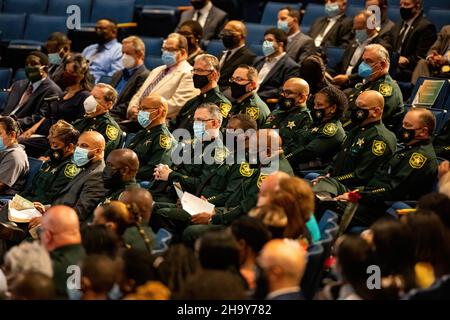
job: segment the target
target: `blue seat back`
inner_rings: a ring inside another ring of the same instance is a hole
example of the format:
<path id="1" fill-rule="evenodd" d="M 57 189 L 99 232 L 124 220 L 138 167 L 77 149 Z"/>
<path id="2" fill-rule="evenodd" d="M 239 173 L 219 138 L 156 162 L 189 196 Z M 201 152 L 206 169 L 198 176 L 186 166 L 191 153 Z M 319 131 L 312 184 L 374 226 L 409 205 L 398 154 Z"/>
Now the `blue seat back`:
<path id="1" fill-rule="evenodd" d="M 319 229 L 322 236 L 322 237 L 325 236 L 325 231 L 333 226 L 332 223 L 333 222 L 336 224 L 338 220 L 338 215 L 334 212 L 331 210 L 326 210 L 320 219 L 318 225 L 319 225 Z"/>
<path id="2" fill-rule="evenodd" d="M 344 53 L 345 49 L 337 47 L 329 46 L 326 49 L 327 62 L 327 66 L 330 68 L 332 68 L 336 66 L 341 60 Z"/>
<path id="3" fill-rule="evenodd" d="M 269 28 L 276 27 L 274 26 L 268 25 L 264 25 L 253 23 L 246 23 L 247 30 L 248 34 L 246 40 L 247 44 L 262 44 L 264 40 L 264 34 Z"/>
<path id="4" fill-rule="evenodd" d="M 305 28 L 309 29 L 313 23 L 317 18 L 325 16 L 325 6 L 321 4 L 317 4 L 311 3 L 309 4 L 308 4 L 305 10 L 305 14 L 304 15 L 301 22 L 301 27 L 306 33 Z"/>
<path id="5" fill-rule="evenodd" d="M 14 82 L 20 80 L 26 79 L 26 76 L 24 68 L 19 68 L 21 69 L 17 69 L 14 75 L 14 77 L 12 82 Z"/>
<path id="6" fill-rule="evenodd" d="M 163 63 L 161 58 L 159 57 L 153 57 L 149 56 L 145 58 L 145 64 L 148 69 L 151 70 L 157 67 L 162 65 Z"/>
<path id="7" fill-rule="evenodd" d="M 47 8 L 47 0 L 4 0 L 3 12 L 14 13 L 29 13 L 27 14 L 36 13 L 45 13 Z"/>
<path id="8" fill-rule="evenodd" d="M 0 68 L 0 89 L 8 89 L 10 86 L 10 84 L 12 76 L 12 69 L 10 68 Z"/>
<path id="9" fill-rule="evenodd" d="M 261 24 L 264 25 L 272 25 L 276 26 L 277 25 L 278 17 L 278 13 L 282 8 L 286 7 L 290 7 L 294 9 L 299 10 L 301 5 L 297 4 L 290 3 L 270 2 L 270 1 L 266 3 L 261 20 Z"/>
<path id="10" fill-rule="evenodd" d="M 9 94 L 9 92 L 5 91 L 0 91 L 0 111 L 1 113 L 4 109 L 4 105 L 6 102 L 8 98 Z"/>
<path id="11" fill-rule="evenodd" d="M 123 147 L 128 147 L 131 142 L 135 136 L 137 134 L 133 133 L 128 133 L 125 140 L 125 146 Z"/>
<path id="12" fill-rule="evenodd" d="M 450 11 L 448 8 L 447 10 L 443 9 L 439 9 L 435 8 L 437 9 L 430 9 L 427 14 L 427 19 L 433 23 L 436 27 L 438 32 L 441 30 L 444 25 L 446 25 L 450 24 Z"/>
<path id="13" fill-rule="evenodd" d="M 208 44 L 206 49 L 207 53 L 208 53 L 215 56 L 219 58 L 222 53 L 225 49 L 225 48 L 221 40 L 210 40 Z"/>
<path id="14" fill-rule="evenodd" d="M 62 16 L 53 16 L 38 14 L 30 14 L 27 19 L 25 31 L 23 39 L 36 41 L 45 42 L 48 38 L 53 32 L 59 32 L 66 33 L 67 29 L 66 22 L 67 18 Z"/>
<path id="15" fill-rule="evenodd" d="M 42 166 L 43 165 L 43 161 L 30 157 L 28 157 L 29 167 L 29 171 L 26 182 L 25 189 L 25 190 L 31 187 L 32 181 L 35 175 L 38 173 Z"/>
<path id="16" fill-rule="evenodd" d="M 102 18 L 108 18 L 113 20 L 119 23 L 124 23 L 133 21 L 134 7 L 134 0 L 94 0 L 92 10 L 90 21 L 95 22 Z"/>
<path id="17" fill-rule="evenodd" d="M 161 51 L 162 46 L 163 42 L 164 39 L 160 37 L 142 37 L 142 39 L 145 45 L 145 53 L 146 57 L 161 57 L 162 52 Z"/>
<path id="18" fill-rule="evenodd" d="M 163 253 L 168 250 L 170 244 L 173 236 L 170 232 L 163 228 L 159 229 L 155 237 L 156 247 L 152 250 L 152 254 L 156 254 L 158 255 Z"/>
<path id="19" fill-rule="evenodd" d="M 365 9 L 365 6 L 363 5 L 349 5 L 351 6 L 347 6 L 346 12 L 346 16 L 353 18 L 359 12 Z"/>
<path id="20" fill-rule="evenodd" d="M 4 13 L 0 13 L 0 29 L 2 32 L 2 39 L 0 40 L 7 42 L 11 40 L 18 39 L 22 39 L 24 33 L 26 18 L 26 14 L 22 13 L 20 14 Z"/>
<path id="21" fill-rule="evenodd" d="M 324 250 L 321 243 L 317 243 L 312 245 L 308 248 L 308 252 L 307 256 L 308 258 L 304 275 L 301 281 L 301 285 L 302 291 L 306 299 L 312 299 L 319 285 L 321 276 L 322 274 L 324 258 Z"/>
<path id="22" fill-rule="evenodd" d="M 75 5 L 79 7 L 81 12 L 81 22 L 88 22 L 90 17 L 92 2 L 91 0 L 49 0 L 48 5 L 47 14 L 55 16 L 63 16 L 67 17 L 68 16 L 67 12 L 67 8 L 72 5 Z"/>

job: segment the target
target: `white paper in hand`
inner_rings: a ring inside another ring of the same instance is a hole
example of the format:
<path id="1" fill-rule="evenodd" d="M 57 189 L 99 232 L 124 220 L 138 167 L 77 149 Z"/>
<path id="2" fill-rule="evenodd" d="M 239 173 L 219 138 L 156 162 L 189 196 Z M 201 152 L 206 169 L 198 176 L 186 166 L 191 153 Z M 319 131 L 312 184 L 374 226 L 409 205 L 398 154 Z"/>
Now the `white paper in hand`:
<path id="1" fill-rule="evenodd" d="M 8 213 L 8 219 L 13 222 L 20 223 L 26 223 L 30 222 L 31 219 L 37 217 L 41 217 L 42 215 L 38 210 L 34 209 L 17 210 L 13 208 L 9 208 Z"/>
<path id="2" fill-rule="evenodd" d="M 187 192 L 184 192 L 182 197 L 181 200 L 182 208 L 191 215 L 195 215 L 201 213 L 212 213 L 215 207 L 214 205 L 195 196 Z"/>

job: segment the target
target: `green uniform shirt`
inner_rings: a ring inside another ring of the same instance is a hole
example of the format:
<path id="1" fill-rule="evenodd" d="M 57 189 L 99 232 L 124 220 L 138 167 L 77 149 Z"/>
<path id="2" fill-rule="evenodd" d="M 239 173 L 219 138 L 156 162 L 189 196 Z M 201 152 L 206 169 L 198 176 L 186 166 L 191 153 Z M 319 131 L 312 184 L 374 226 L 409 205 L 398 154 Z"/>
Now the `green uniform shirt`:
<path id="1" fill-rule="evenodd" d="M 267 118 L 265 124 L 262 125 L 262 128 L 274 129 L 278 129 L 282 140 L 283 149 L 286 155 L 290 153 L 298 146 L 297 141 L 296 141 L 300 131 L 304 130 L 304 128 L 309 126 L 312 122 L 312 120 L 309 109 L 305 106 L 296 106 L 286 110 L 283 110 L 279 108 L 273 111 Z"/>
<path id="2" fill-rule="evenodd" d="M 176 143 L 172 135 L 165 124 L 146 129 L 142 129 L 137 133 L 128 146 L 128 148 L 134 151 L 137 155 L 139 159 L 140 165 L 136 178 L 139 180 L 152 180 L 155 166 L 159 164 L 164 164 L 171 165 L 171 154 L 176 145 Z"/>
<path id="3" fill-rule="evenodd" d="M 384 98 L 383 122 L 386 124 L 391 124 L 393 116 L 404 111 L 403 104 L 403 97 L 400 89 L 396 81 L 391 78 L 390 75 L 385 75 L 373 81 L 363 81 L 362 83 L 358 83 L 351 91 L 348 97 L 349 103 L 348 109 L 344 116 L 343 125 L 344 129 L 347 131 L 354 126 L 350 120 L 350 111 L 356 107 L 355 103 L 357 98 L 363 91 L 372 90 L 378 91 Z"/>
<path id="4" fill-rule="evenodd" d="M 44 204 L 52 204 L 59 194 L 60 191 L 75 177 L 83 170 L 77 167 L 72 161 L 72 157 L 68 157 L 64 161 L 56 163 L 49 161 L 45 162 L 39 171 L 33 178 L 32 183 L 30 188 L 21 193 L 21 196 L 33 202 L 40 202 Z"/>
<path id="5" fill-rule="evenodd" d="M 434 138 L 433 143 L 435 150 L 437 156 L 440 157 L 447 159 L 445 160 L 450 160 L 450 121 L 447 121 L 440 133 Z"/>
<path id="6" fill-rule="evenodd" d="M 111 190 L 110 192 L 102 202 L 103 205 L 112 201 L 117 201 L 125 190 L 130 187 L 137 186 L 137 187 L 140 185 L 135 182 L 137 181 L 133 179 L 133 180 L 127 182 L 123 184 L 122 185 L 121 187 L 116 190 Z"/>
<path id="7" fill-rule="evenodd" d="M 180 128 L 188 130 L 193 134 L 193 129 L 194 115 L 196 110 L 198 106 L 204 103 L 212 103 L 217 105 L 220 109 L 223 119 L 223 124 L 225 124 L 231 109 L 231 103 L 223 94 L 220 90 L 219 87 L 215 87 L 207 92 L 199 95 L 193 98 L 186 103 L 180 111 L 175 119 L 170 122 L 170 130 L 173 131 Z"/>
<path id="8" fill-rule="evenodd" d="M 236 114 L 246 114 L 256 121 L 259 128 L 265 123 L 266 119 L 270 113 L 270 110 L 264 101 L 255 93 L 254 93 L 242 101 L 234 103 L 230 112 L 229 117 Z"/>
<path id="9" fill-rule="evenodd" d="M 372 177 L 379 165 L 391 157 L 396 150 L 396 136 L 386 128 L 382 122 L 373 122 L 363 127 L 354 127 L 348 134 L 342 146 L 341 150 L 337 155 L 333 163 L 326 171 L 330 173 L 332 177 L 347 187 L 351 189 L 358 186 L 365 185 Z"/>
<path id="10" fill-rule="evenodd" d="M 94 117 L 90 117 L 86 116 L 73 122 L 73 126 L 81 133 L 85 131 L 96 131 L 103 135 L 105 139 L 106 144 L 105 151 L 105 160 L 109 153 L 113 150 L 118 148 L 121 141 L 122 131 L 120 127 L 110 114 L 107 112 L 99 116 Z"/>
<path id="11" fill-rule="evenodd" d="M 155 235 L 150 227 L 146 226 L 141 226 L 140 229 L 136 226 L 131 226 L 126 229 L 123 236 L 123 240 L 125 245 L 128 249 L 137 250 L 141 251 L 148 252 L 148 248 L 152 249 L 156 247 Z M 148 240 L 148 247 L 147 247 L 146 240 Z"/>

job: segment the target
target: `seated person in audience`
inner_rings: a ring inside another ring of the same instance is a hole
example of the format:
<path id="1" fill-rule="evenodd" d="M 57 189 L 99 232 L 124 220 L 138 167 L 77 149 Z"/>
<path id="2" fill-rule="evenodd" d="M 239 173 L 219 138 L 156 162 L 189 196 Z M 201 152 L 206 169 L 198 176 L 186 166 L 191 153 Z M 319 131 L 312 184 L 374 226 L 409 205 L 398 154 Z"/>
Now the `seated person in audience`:
<path id="1" fill-rule="evenodd" d="M 353 87 L 356 83 L 361 81 L 362 79 L 358 74 L 358 68 L 361 63 L 365 47 L 370 44 L 375 43 L 381 44 L 389 53 L 392 49 L 389 43 L 380 37 L 378 30 L 371 24 L 375 16 L 371 11 L 361 11 L 353 18 L 353 30 L 355 33 L 355 37 L 349 44 L 345 50 L 341 60 L 340 60 L 336 66 L 331 66 L 335 75 L 333 79 L 333 84 L 342 88 L 346 88 Z"/>
<path id="2" fill-rule="evenodd" d="M 200 90 L 200 94 L 187 102 L 180 111 L 176 118 L 170 122 L 170 130 L 181 129 L 190 130 L 193 135 L 192 127 L 194 121 L 193 116 L 198 106 L 204 103 L 212 103 L 219 106 L 223 119 L 222 126 L 226 125 L 226 120 L 231 109 L 231 103 L 220 90 L 217 82 L 220 76 L 218 59 L 214 56 L 207 54 L 198 55 L 194 63 L 193 76 L 194 86 Z"/>
<path id="3" fill-rule="evenodd" d="M 435 43 L 430 48 L 425 59 L 420 59 L 417 64 L 415 68 L 413 73 L 411 82 L 415 85 L 419 77 L 433 77 L 450 78 L 450 25 L 447 25 L 442 27 L 442 28 Z"/>
<path id="4" fill-rule="evenodd" d="M 271 112 L 265 102 L 260 98 L 257 92 L 258 84 L 258 71 L 253 67 L 246 65 L 240 65 L 234 72 L 232 77 L 229 79 L 231 92 L 231 96 L 235 101 L 229 114 L 230 118 L 233 115 L 242 113 L 247 115 L 257 122 L 258 127 L 262 126 L 265 122 L 267 117 Z"/>
<path id="5" fill-rule="evenodd" d="M 365 0 L 365 8 L 370 11 L 369 8 L 371 6 L 378 6 L 380 10 L 381 16 L 381 21 L 379 21 L 380 25 L 376 27 L 378 32 L 381 38 L 385 38 L 388 43 L 393 47 L 393 40 L 391 32 L 396 23 L 389 19 L 388 12 L 388 0 Z"/>
<path id="6" fill-rule="evenodd" d="M 21 273 L 17 278 L 12 285 L 10 289 L 10 299 L 13 300 L 52 300 L 56 298 L 55 287 L 52 278 L 38 271 L 33 272 L 29 272 Z"/>
<path id="7" fill-rule="evenodd" d="M 180 21 L 177 28 L 177 32 L 180 31 L 182 26 L 185 21 L 193 20 L 199 23 L 204 30 L 203 35 L 203 40 L 207 41 L 213 39 L 218 38 L 219 34 L 223 28 L 227 20 L 227 13 L 217 7 L 213 5 L 212 1 L 208 0 L 190 0 L 193 9 L 184 11 L 181 15 Z"/>
<path id="8" fill-rule="evenodd" d="M 376 169 L 382 164 L 392 157 L 396 150 L 396 140 L 395 135 L 386 128 L 381 120 L 383 112 L 384 100 L 381 94 L 375 91 L 370 90 L 362 93 L 357 100 L 357 108 L 352 111 L 352 119 L 358 123 L 358 126 L 349 131 L 340 151 L 334 159 L 333 163 L 325 169 L 326 177 L 321 176 L 313 182 L 315 192 L 327 192 L 334 196 L 341 194 L 343 190 L 352 189 L 360 186 L 364 186 L 372 179 Z"/>
<path id="9" fill-rule="evenodd" d="M 51 79 L 64 91 L 66 87 L 63 79 L 63 75 L 65 70 L 64 66 L 67 58 L 71 55 L 71 40 L 63 33 L 59 32 L 55 32 L 50 35 L 45 45 L 46 50 L 49 60 L 49 69 L 48 74 Z"/>
<path id="10" fill-rule="evenodd" d="M 416 200 L 423 195 L 431 191 L 437 177 L 437 159 L 430 138 L 435 126 L 435 118 L 431 111 L 424 108 L 413 108 L 405 114 L 403 125 L 398 134 L 398 138 L 405 146 L 392 155 L 389 160 L 378 167 L 372 177 L 365 185 L 357 187 L 361 194 L 360 206 L 352 221 L 353 225 L 369 226 L 384 213 L 388 207 L 384 201 L 407 200 Z M 349 200 L 347 191 L 354 189 L 352 188 L 344 189 L 339 192 L 338 200 Z"/>
<path id="11" fill-rule="evenodd" d="M 90 63 L 90 71 L 95 80 L 95 83 L 98 83 L 102 76 L 112 76 L 117 71 L 123 69 L 122 60 L 122 45 L 117 40 L 117 27 L 116 23 L 108 19 L 101 19 L 97 21 L 95 29 L 96 33 L 97 43 L 90 45 L 83 50 L 82 54 Z"/>
<path id="12" fill-rule="evenodd" d="M 67 292 L 69 288 L 67 286 L 67 279 L 72 274 L 67 272 L 69 266 L 78 265 L 85 256 L 85 252 L 81 244 L 80 224 L 77 214 L 74 209 L 64 205 L 59 205 L 50 208 L 42 218 L 42 233 L 40 237 L 42 244 L 50 254 L 53 265 L 53 280 L 55 285 L 57 296 L 61 299 L 67 298 Z"/>
<path id="13" fill-rule="evenodd" d="M 136 181 L 136 177 L 139 167 L 139 159 L 135 152 L 129 149 L 115 149 L 108 156 L 105 163 L 105 167 L 103 171 L 103 184 L 109 191 L 104 200 L 103 203 L 107 203 L 113 200 L 118 200 L 119 198 L 126 188 L 137 185 Z"/>
<path id="14" fill-rule="evenodd" d="M 311 112 L 313 123 L 306 127 L 302 127 L 295 140 L 295 147 L 292 148 L 291 152 L 286 154 L 287 158 L 294 170 L 310 170 L 314 168 L 320 167 L 330 162 L 334 156 L 338 153 L 346 136 L 339 119 L 342 115 L 348 104 L 347 98 L 343 92 L 331 85 L 320 90 L 314 97 L 315 104 Z"/>
<path id="15" fill-rule="evenodd" d="M 122 70 L 117 71 L 113 74 L 111 84 L 116 90 L 118 94 L 117 102 L 109 112 L 118 123 L 127 119 L 127 109 L 130 101 L 139 88 L 140 88 L 149 74 L 149 71 L 144 64 L 145 52 L 145 44 L 139 37 L 131 36 L 122 40 L 122 63 L 124 67 Z"/>
<path id="16" fill-rule="evenodd" d="M 62 80 L 65 84 L 65 92 L 51 101 L 48 101 L 40 111 L 41 119 L 37 122 L 20 136 L 20 143 L 24 145 L 28 156 L 38 158 L 44 154 L 49 148 L 47 137 L 51 126 L 61 120 L 72 122 L 83 117 L 84 113 L 83 103 L 90 94 L 92 89 L 92 85 L 89 80 L 88 63 L 82 55 L 78 54 L 72 54 L 64 59 L 63 68 Z"/>
<path id="17" fill-rule="evenodd" d="M 61 89 L 48 77 L 48 56 L 38 51 L 32 51 L 27 57 L 25 63 L 25 71 L 27 79 L 15 81 L 12 86 L 2 114 L 11 116 L 18 121 L 22 131 L 26 130 L 34 125 L 40 118 L 38 115 L 46 103 L 45 99 L 51 97 L 62 95 Z"/>
<path id="18" fill-rule="evenodd" d="M 203 36 L 203 30 L 201 25 L 197 21 L 189 20 L 182 23 L 179 28 L 178 33 L 182 35 L 187 39 L 188 45 L 188 55 L 187 60 L 190 65 L 194 66 L 195 58 L 205 52 L 201 49 L 201 40 Z"/>
<path id="19" fill-rule="evenodd" d="M 258 73 L 258 94 L 265 102 L 269 99 L 278 97 L 279 91 L 285 82 L 290 78 L 299 76 L 299 65 L 285 52 L 287 43 L 287 38 L 285 33 L 281 29 L 271 28 L 266 31 L 264 37 L 264 42 L 262 46 L 264 57 L 259 57 L 255 59 L 254 66 Z"/>
<path id="20" fill-rule="evenodd" d="M 360 94 L 368 90 L 374 90 L 379 92 L 384 98 L 383 123 L 389 126 L 395 126 L 397 121 L 396 117 L 403 113 L 403 97 L 400 89 L 396 81 L 392 79 L 389 73 L 390 63 L 389 52 L 382 46 L 378 44 L 370 44 L 365 49 L 362 57 L 362 61 L 358 68 L 358 75 L 365 79 L 360 83 L 356 84 L 353 88 L 346 91 L 349 102 L 349 108 L 345 111 L 343 119 L 343 126 L 346 131 L 350 130 L 354 125 L 350 119 L 350 114 L 355 108 L 355 102 Z"/>
<path id="21" fill-rule="evenodd" d="M 447 160 L 450 160 L 450 121 L 447 121 L 441 131 L 434 136 L 433 141 L 433 145 L 437 156 L 441 158 L 443 158 Z"/>
<path id="22" fill-rule="evenodd" d="M 325 87 L 332 85 L 331 82 L 331 77 L 326 72 L 326 67 L 324 63 L 322 58 L 318 55 L 312 55 L 305 58 L 300 65 L 300 77 L 305 80 L 308 84 L 310 89 L 310 94 L 307 100 L 307 105 L 309 109 L 312 109 L 314 105 L 314 97 L 316 93 Z"/>
<path id="23" fill-rule="evenodd" d="M 244 23 L 233 19 L 226 24 L 220 35 L 225 49 L 224 53 L 219 57 L 220 77 L 218 83 L 221 90 L 224 91 L 230 87 L 229 80 L 238 66 L 243 64 L 252 65 L 256 56 L 246 45 L 247 30 Z"/>
<path id="24" fill-rule="evenodd" d="M 121 245 L 120 240 L 114 231 L 104 225 L 100 225 L 88 224 L 82 231 L 82 244 L 85 250 L 87 255 L 99 254 L 108 256 L 112 258 L 116 258 L 118 254 L 120 245 Z"/>
<path id="25" fill-rule="evenodd" d="M 119 147 L 122 136 L 122 131 L 120 127 L 112 117 L 109 112 L 117 100 L 117 91 L 111 86 L 107 84 L 98 83 L 93 88 L 89 97 L 85 99 L 83 104 L 85 113 L 84 117 L 73 122 L 73 126 L 81 133 L 88 131 L 96 131 L 102 134 L 106 142 L 105 155 L 106 156 L 113 150 Z"/>
<path id="26" fill-rule="evenodd" d="M 299 23 L 300 19 L 300 15 L 299 11 L 294 9 L 290 7 L 286 7 L 281 9 L 278 13 L 278 21 L 277 28 L 283 30 L 287 35 L 287 40 L 286 53 L 295 61 L 300 64 L 306 57 L 315 53 L 315 45 L 313 39 L 301 31 Z"/>
<path id="27" fill-rule="evenodd" d="M 316 19 L 309 30 L 309 36 L 314 39 L 315 45 L 317 47 L 324 47 L 328 46 L 343 47 L 347 46 L 351 38 L 352 18 L 346 16 L 345 12 L 347 7 L 347 0 L 324 0 L 325 4 L 325 10 L 326 16 Z"/>
<path id="28" fill-rule="evenodd" d="M 126 204 L 120 201 L 114 200 L 107 203 L 103 203 L 96 207 L 94 211 L 92 224 L 97 225 L 105 225 L 116 234 L 121 241 L 123 247 L 126 247 L 126 243 L 124 243 L 123 239 L 123 235 L 126 229 L 129 227 L 131 219 L 129 210 Z"/>
<path id="29" fill-rule="evenodd" d="M 306 269 L 307 253 L 296 241 L 288 241 L 281 239 L 274 239 L 265 244 L 260 253 L 257 259 L 260 271 L 259 276 L 261 279 L 256 280 L 258 284 L 254 296 L 256 299 L 277 300 L 304 300 L 304 297 L 299 286 Z"/>
<path id="30" fill-rule="evenodd" d="M 137 120 L 138 108 L 142 100 L 150 94 L 157 94 L 168 100 L 168 119 L 174 119 L 179 111 L 185 104 L 189 100 L 198 94 L 198 90 L 194 86 L 192 78 L 192 66 L 186 61 L 187 57 L 188 47 L 187 41 L 185 37 L 176 33 L 171 33 L 162 44 L 162 58 L 164 65 L 158 67 L 152 70 L 147 78 L 140 88 L 130 101 L 127 112 L 129 120 Z"/>
<path id="31" fill-rule="evenodd" d="M 412 74 L 419 60 L 426 58 L 427 53 L 437 38 L 437 33 L 435 25 L 424 17 L 422 0 L 400 0 L 400 10 L 402 20 L 397 22 L 392 30 L 394 42 L 394 53 L 398 53 L 399 59 L 394 78 L 399 81 L 407 82 L 411 82 Z"/>
<path id="32" fill-rule="evenodd" d="M 29 169 L 29 165 L 27 155 L 24 150 L 23 146 L 19 145 L 17 141 L 17 137 L 19 134 L 20 130 L 17 123 L 10 117 L 0 116 L 0 194 L 5 195 L 12 196 L 21 191 L 22 191 L 25 185 Z"/>
<path id="33" fill-rule="evenodd" d="M 152 180 L 154 171 L 157 165 L 162 164 L 170 165 L 172 162 L 171 154 L 176 145 L 176 142 L 166 125 L 166 118 L 168 110 L 168 103 L 166 99 L 156 94 L 151 94 L 142 100 L 138 115 L 138 121 L 142 128 L 132 139 L 127 147 L 135 152 L 138 156 L 140 165 L 136 177 L 138 180 L 147 181 Z"/>
<path id="34" fill-rule="evenodd" d="M 81 282 L 80 280 L 82 295 L 80 300 L 108 300 L 108 294 L 115 284 L 117 277 L 117 262 L 107 256 L 101 255 L 92 255 L 84 258 L 81 263 Z"/>
<path id="35" fill-rule="evenodd" d="M 308 127 L 312 121 L 310 112 L 306 105 L 306 101 L 309 95 L 309 86 L 307 82 L 300 78 L 291 78 L 284 83 L 284 84 L 278 99 L 278 108 L 271 113 L 267 118 L 265 123 L 261 128 L 267 128 L 278 129 L 283 142 L 283 150 L 286 155 L 292 152 L 297 146 L 297 137 L 299 133 L 304 127 Z"/>

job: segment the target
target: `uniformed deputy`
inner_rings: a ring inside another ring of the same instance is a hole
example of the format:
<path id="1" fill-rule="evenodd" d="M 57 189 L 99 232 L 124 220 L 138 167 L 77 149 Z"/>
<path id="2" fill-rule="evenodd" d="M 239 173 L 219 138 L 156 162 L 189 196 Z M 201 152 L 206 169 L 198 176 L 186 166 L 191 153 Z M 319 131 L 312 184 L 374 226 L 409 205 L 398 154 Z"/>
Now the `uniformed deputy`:
<path id="1" fill-rule="evenodd" d="M 384 101 L 383 121 L 387 127 L 395 126 L 399 122 L 401 118 L 397 120 L 398 117 L 403 115 L 404 110 L 403 105 L 403 97 L 400 89 L 396 81 L 392 79 L 389 73 L 390 64 L 389 53 L 381 44 L 371 44 L 366 47 L 362 57 L 363 61 L 359 67 L 358 74 L 364 79 L 362 83 L 358 83 L 354 88 L 350 90 L 348 95 L 349 101 L 349 108 L 344 116 L 343 123 L 344 128 L 347 132 L 357 124 L 351 122 L 350 116 L 351 112 L 355 107 L 356 101 L 359 95 L 363 92 L 369 90 L 373 90 L 377 91 L 383 96 Z"/>
<path id="2" fill-rule="evenodd" d="M 312 112 L 313 123 L 299 132 L 297 139 L 296 146 L 286 157 L 293 168 L 303 170 L 321 167 L 330 162 L 334 156 L 338 153 L 345 137 L 345 133 L 339 120 L 348 104 L 347 98 L 342 91 L 333 86 L 327 86 L 315 94 Z"/>
<path id="3" fill-rule="evenodd" d="M 171 154 L 176 144 L 172 135 L 169 131 L 165 123 L 168 110 L 168 104 L 166 99 L 160 96 L 155 94 L 142 99 L 138 114 L 138 121 L 142 128 L 131 141 L 128 147 L 136 153 L 139 159 L 140 165 L 139 170 L 136 176 L 138 180 L 152 180 L 155 167 L 159 164 L 164 164 L 171 165 Z"/>
<path id="4" fill-rule="evenodd" d="M 433 140 L 433 145 L 435 149 L 436 155 L 439 157 L 447 159 L 445 160 L 450 160 L 450 121 L 447 121 L 441 131 L 437 134 Z"/>
<path id="5" fill-rule="evenodd" d="M 112 151 L 108 156 L 105 163 L 105 167 L 103 171 L 103 182 L 105 186 L 109 191 L 109 192 L 102 203 L 107 203 L 111 201 L 118 200 L 122 193 L 127 188 L 133 186 L 137 186 L 136 179 L 135 180 L 139 167 L 139 159 L 135 152 L 129 149 L 118 149 Z"/>
<path id="6" fill-rule="evenodd" d="M 377 219 L 381 217 L 387 208 L 384 201 L 415 200 L 432 191 L 432 188 L 437 179 L 438 166 L 435 152 L 431 143 L 430 138 L 435 126 L 435 117 L 430 111 L 424 108 L 412 108 L 405 116 L 403 120 L 403 125 L 399 132 L 398 137 L 399 141 L 404 143 L 404 147 L 396 152 L 389 160 L 379 167 L 372 179 L 366 185 L 358 188 L 362 196 L 358 210 L 353 218 L 352 225 L 365 226 L 369 226 Z M 337 198 L 341 200 L 348 200 L 348 195 L 347 193 Z"/>
<path id="7" fill-rule="evenodd" d="M 230 114 L 230 116 L 236 114 L 243 113 L 248 115 L 257 122 L 259 129 L 265 122 L 267 117 L 270 113 L 269 108 L 256 92 L 258 80 L 258 73 L 256 69 L 247 65 L 240 65 L 234 72 L 230 80 L 231 97 L 236 100 L 233 104 Z"/>
<path id="8" fill-rule="evenodd" d="M 194 115 L 195 111 L 200 104 L 207 103 L 212 103 L 217 105 L 220 109 L 223 118 L 226 119 L 231 109 L 231 103 L 222 93 L 219 88 L 217 82 L 220 77 L 219 68 L 219 61 L 215 56 L 207 54 L 202 54 L 196 57 L 193 70 L 193 77 L 194 87 L 200 89 L 201 93 L 187 102 L 180 111 L 175 119 L 170 122 L 169 127 L 172 132 L 176 129 L 182 129 L 189 130 L 193 134 L 192 127 L 193 129 Z M 227 122 L 224 120 L 223 124 Z"/>
<path id="9" fill-rule="evenodd" d="M 307 108 L 306 104 L 309 94 L 309 86 L 307 82 L 300 78 L 291 78 L 285 82 L 281 91 L 278 101 L 278 108 L 271 113 L 267 118 L 265 123 L 262 128 L 278 129 L 283 142 L 284 153 L 287 154 L 291 153 L 298 145 L 296 141 L 300 131 L 311 124 L 312 120 L 309 109 Z"/>
<path id="10" fill-rule="evenodd" d="M 113 150 L 119 147 L 122 135 L 122 131 L 117 123 L 109 113 L 109 111 L 114 105 L 117 100 L 117 92 L 113 87 L 107 84 L 99 83 L 92 89 L 91 94 L 84 102 L 84 106 L 86 113 L 83 119 L 76 120 L 72 125 L 81 133 L 85 131 L 96 131 L 102 134 L 106 141 L 105 158 Z"/>
<path id="11" fill-rule="evenodd" d="M 316 192 L 327 192 L 334 196 L 338 195 L 346 188 L 354 188 L 358 186 L 365 185 L 372 178 L 375 171 L 381 163 L 388 159 L 396 150 L 396 139 L 394 134 L 387 129 L 381 121 L 383 110 L 384 100 L 381 94 L 372 90 L 361 93 L 356 102 L 356 107 L 352 112 L 352 118 L 354 123 L 358 123 L 358 127 L 353 128 L 347 135 L 341 150 L 337 155 L 332 165 L 326 169 L 327 175 L 332 177 L 320 177 L 317 183 L 312 189 Z"/>
<path id="12" fill-rule="evenodd" d="M 59 194 L 60 190 L 68 184 L 81 170 L 72 162 L 72 157 L 80 133 L 70 124 L 62 120 L 60 120 L 50 128 L 48 139 L 50 147 L 49 155 L 50 159 L 44 163 L 42 167 L 39 171 L 33 178 L 31 186 L 19 194 L 29 200 L 34 202 L 38 201 L 45 204 L 51 204 Z"/>

